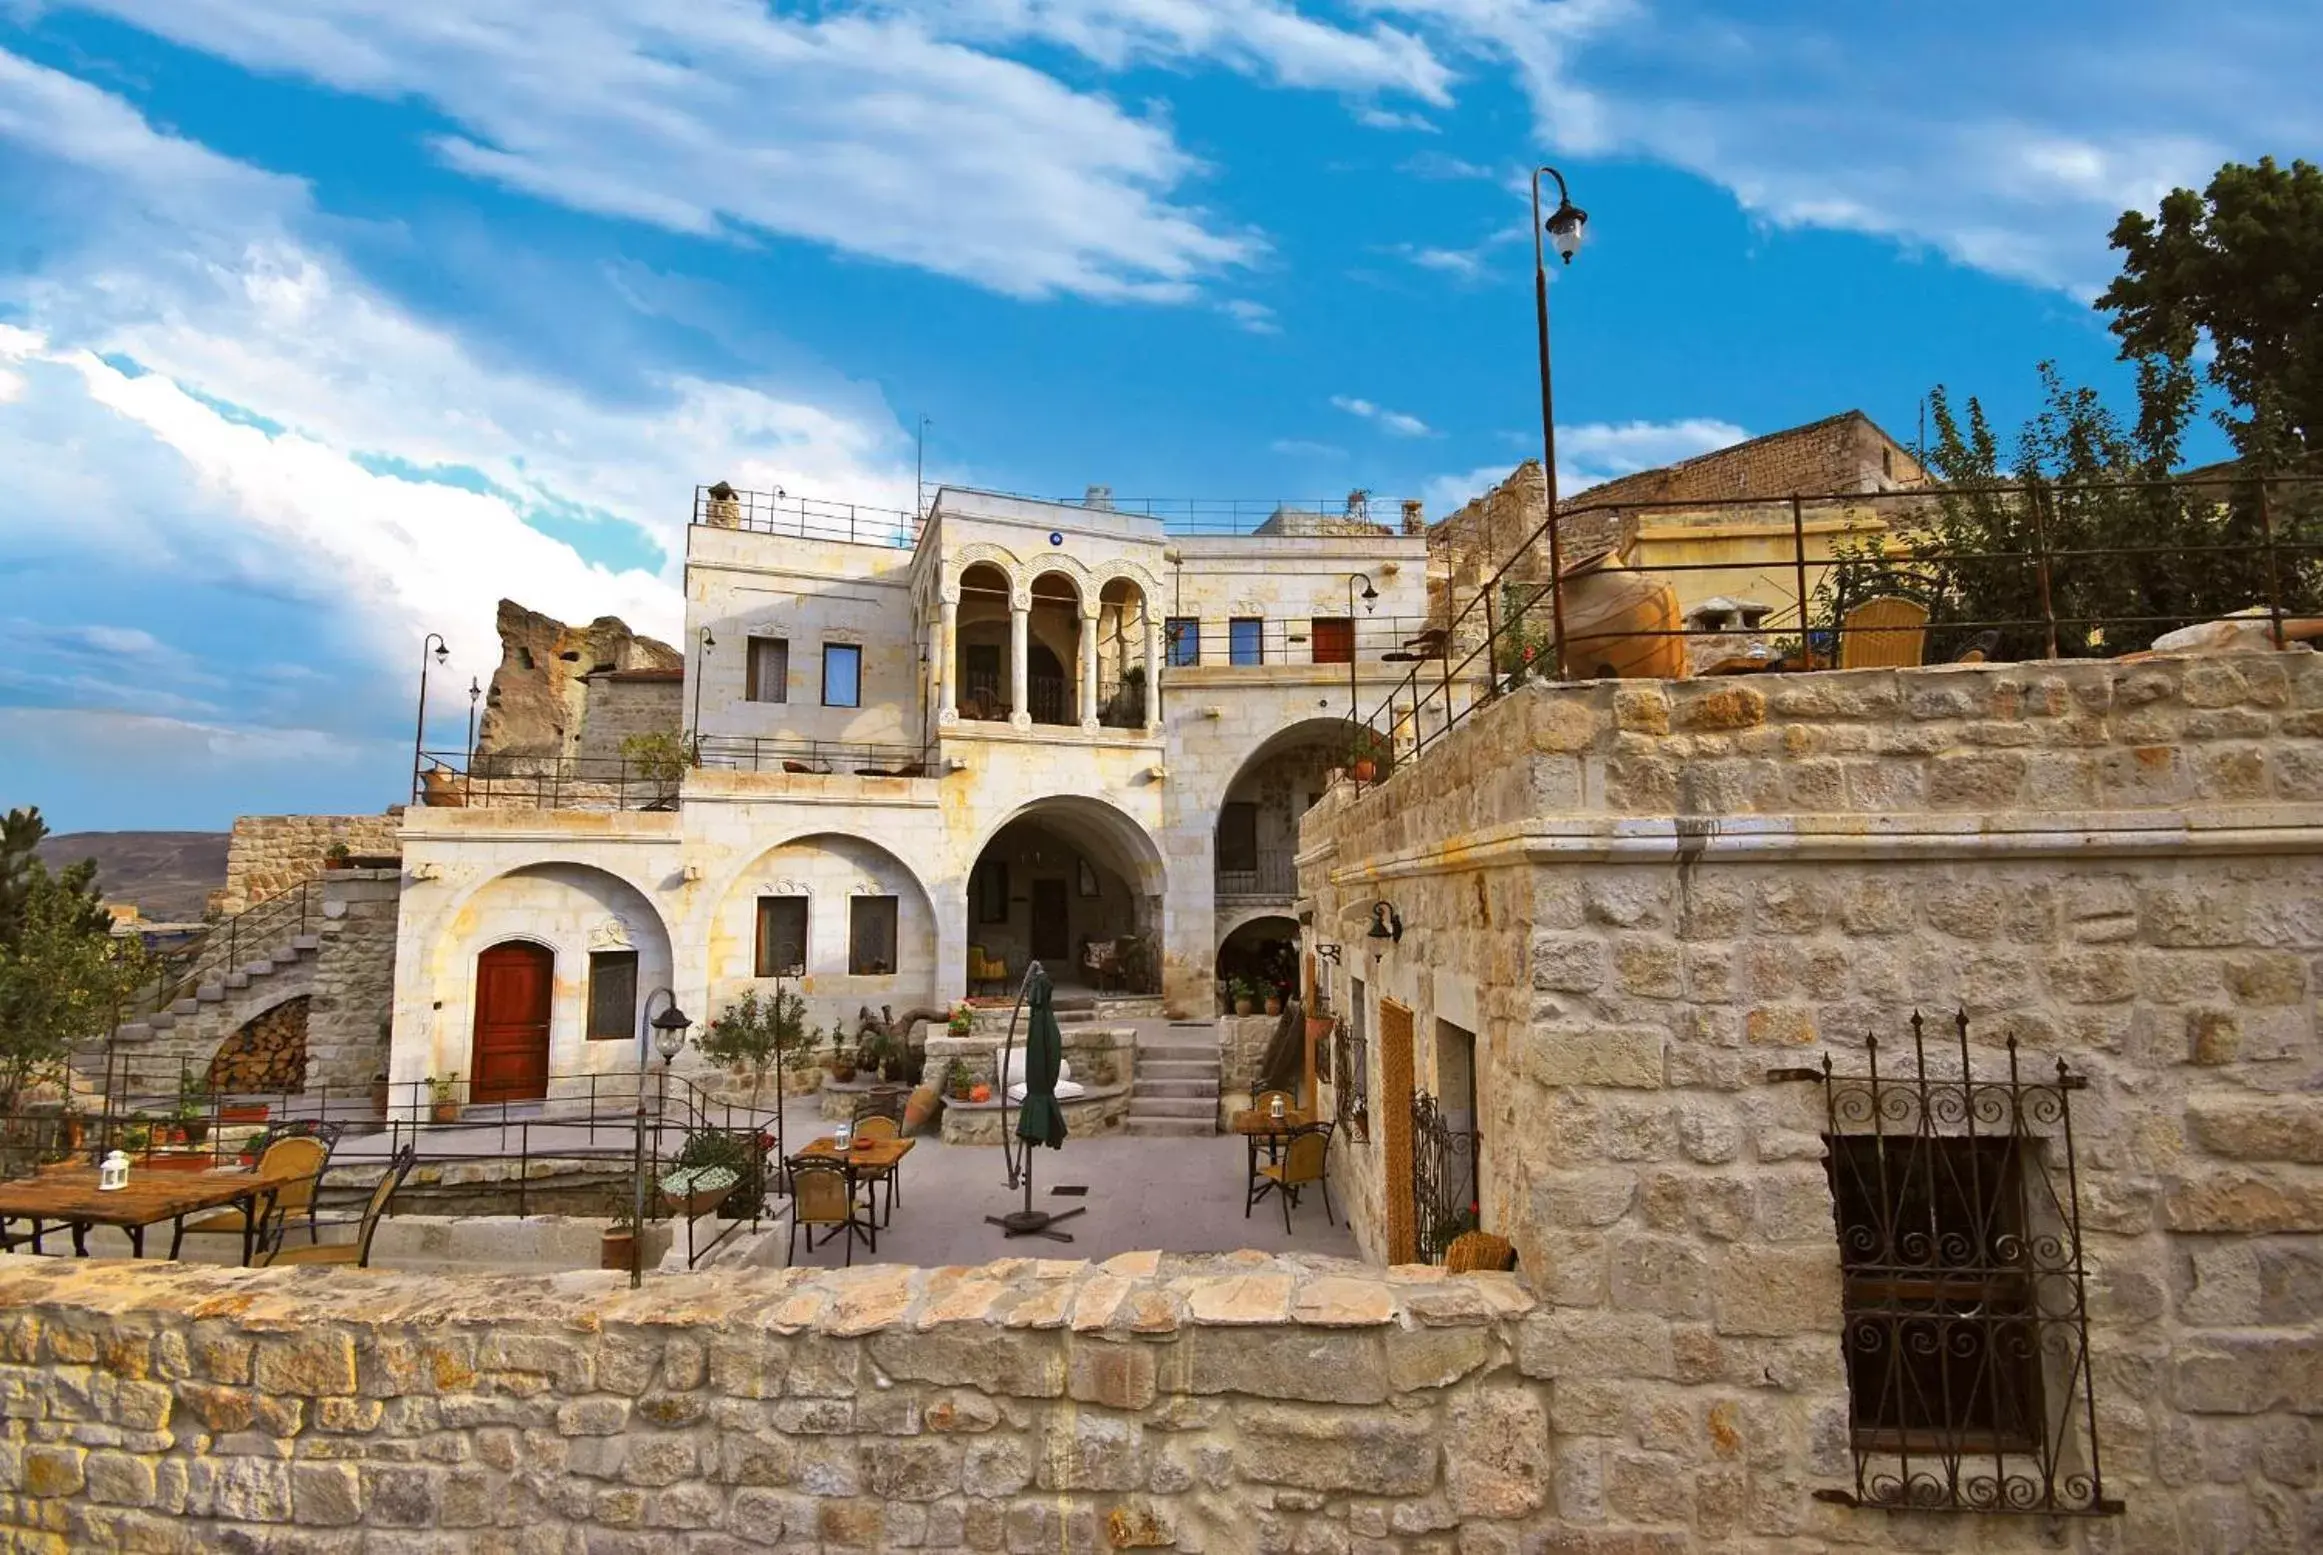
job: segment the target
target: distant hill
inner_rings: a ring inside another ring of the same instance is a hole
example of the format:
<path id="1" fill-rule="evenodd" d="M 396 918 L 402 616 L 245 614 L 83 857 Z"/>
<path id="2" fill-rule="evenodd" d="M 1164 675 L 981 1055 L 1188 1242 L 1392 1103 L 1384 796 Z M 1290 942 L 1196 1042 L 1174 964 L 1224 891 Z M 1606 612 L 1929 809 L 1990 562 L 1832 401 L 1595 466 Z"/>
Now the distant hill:
<path id="1" fill-rule="evenodd" d="M 224 832 L 122 832 L 61 833 L 43 839 L 38 855 L 53 871 L 91 857 L 98 862 L 98 884 L 109 903 L 135 902 L 146 919 L 159 922 L 191 922 L 200 920 L 208 894 L 225 884 L 229 834 Z"/>

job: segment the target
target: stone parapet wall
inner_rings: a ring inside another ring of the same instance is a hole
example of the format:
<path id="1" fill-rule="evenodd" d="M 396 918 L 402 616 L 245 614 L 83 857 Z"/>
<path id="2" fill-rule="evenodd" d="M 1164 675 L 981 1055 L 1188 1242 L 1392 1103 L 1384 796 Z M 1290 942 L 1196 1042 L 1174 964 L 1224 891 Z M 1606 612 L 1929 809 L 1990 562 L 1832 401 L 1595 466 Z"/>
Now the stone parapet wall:
<path id="1" fill-rule="evenodd" d="M 2301 1550 L 2323 1541 L 2317 1331 L 2323 1317 L 2323 858 L 2323 665 L 2287 655 L 1756 678 L 1755 683 L 1532 688 L 1486 709 L 1372 791 L 1335 790 L 1303 828 L 1302 879 L 1320 934 L 1352 937 L 1366 903 L 1385 895 L 1406 926 L 1400 943 L 1370 942 L 1340 973 L 1364 981 L 1371 1137 L 1333 1146 L 1334 1183 L 1367 1252 L 1383 1252 L 1412 1180 L 1390 1168 L 1389 1014 L 1408 1012 L 1416 1087 L 1456 1104 L 1472 1036 L 1484 1228 L 1510 1236 L 1549 1309 L 1560 1510 L 1581 1526 L 1700 1549 L 1852 1542 L 1914 1548 L 2036 1548 L 2047 1535 L 2032 1519 L 1973 1518 L 1942 1538 L 1808 1499 L 1848 1483 L 1842 1285 L 1820 1084 L 1769 1079 L 1777 1069 L 1863 1073 L 1874 1034 L 1888 1075 L 1912 1075 L 1911 1017 L 1926 1015 L 1939 1074 L 1959 1072 L 1953 1012 L 1966 1011 L 1975 1074 L 2053 1076 L 2059 1059 L 2088 1082 L 2070 1100 L 2094 1396 L 2106 1491 L 2125 1513 L 2059 1525 L 2056 1541 L 2080 1550 Z M 2055 1122 L 2033 1129 L 2044 1170 L 2062 1174 L 2068 1154 Z"/>
<path id="2" fill-rule="evenodd" d="M 333 1095 L 358 1094 L 387 1069 L 393 1008 L 400 872 L 387 870 L 329 871 L 325 876 L 313 999 L 308 1019 L 306 1084 L 310 1088 L 327 1087 Z"/>
<path id="3" fill-rule="evenodd" d="M 397 835 L 402 823 L 402 806 L 378 815 L 297 815 L 237 817 L 230 835 L 225 886 L 210 896 L 209 908 L 227 916 L 290 889 L 322 872 L 325 858 L 333 844 L 344 843 L 351 855 L 389 858 L 401 854 Z"/>
<path id="4" fill-rule="evenodd" d="M 834 1550 L 1496 1551 L 1604 1548 L 1562 1528 L 1552 1509 L 1559 1435 L 1546 1382 L 1556 1332 L 1515 1279 L 1242 1254 L 1204 1260 L 1132 1253 L 1103 1264 L 1025 1259 L 935 1272 L 883 1267 L 660 1277 L 633 1294 L 620 1275 L 503 1278 L 159 1267 L 0 1257 L 0 1523 L 23 1549 L 331 1548 L 340 1539 L 397 1548 L 602 1552 L 763 1548 Z"/>

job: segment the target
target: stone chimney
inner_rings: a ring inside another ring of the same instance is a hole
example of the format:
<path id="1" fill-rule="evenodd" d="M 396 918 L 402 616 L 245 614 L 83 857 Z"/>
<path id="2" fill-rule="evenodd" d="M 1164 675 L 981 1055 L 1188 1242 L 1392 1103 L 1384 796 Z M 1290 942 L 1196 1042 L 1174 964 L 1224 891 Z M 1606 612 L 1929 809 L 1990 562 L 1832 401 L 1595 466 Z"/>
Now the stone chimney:
<path id="1" fill-rule="evenodd" d="M 705 494 L 707 499 L 705 512 L 706 522 L 713 527 L 740 528 L 741 508 L 735 489 L 723 480 L 708 488 Z"/>
<path id="2" fill-rule="evenodd" d="M 1113 505 L 1110 485 L 1089 485 L 1086 490 L 1083 504 L 1086 508 L 1111 511 Z"/>
<path id="3" fill-rule="evenodd" d="M 1404 536 L 1418 536 L 1427 533 L 1423 502 L 1406 498 L 1401 504 L 1402 521 L 1401 531 Z"/>

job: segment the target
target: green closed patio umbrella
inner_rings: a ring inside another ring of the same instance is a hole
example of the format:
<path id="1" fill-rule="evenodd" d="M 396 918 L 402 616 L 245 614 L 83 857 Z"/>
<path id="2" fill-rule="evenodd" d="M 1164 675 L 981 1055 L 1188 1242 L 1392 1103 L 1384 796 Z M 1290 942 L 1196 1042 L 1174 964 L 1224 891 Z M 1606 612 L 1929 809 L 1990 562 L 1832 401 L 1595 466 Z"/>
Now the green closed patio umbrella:
<path id="1" fill-rule="evenodd" d="M 1020 999 L 1027 1009 L 1024 1075 L 1025 1093 L 1013 1132 L 1022 1152 L 1021 1162 L 1011 1162 L 1011 1175 L 1023 1178 L 1024 1208 L 1002 1217 L 987 1217 L 988 1223 L 1002 1225 L 1007 1237 L 1034 1234 L 1071 1242 L 1071 1235 L 1050 1229 L 1054 1223 L 1085 1212 L 1084 1206 L 1056 1215 L 1033 1209 L 1031 1150 L 1035 1145 L 1061 1149 L 1068 1132 L 1062 1108 L 1055 1094 L 1062 1063 L 1062 1038 L 1053 1005 L 1053 987 L 1044 969 L 1035 961 L 1028 969 Z M 1002 1097 L 1004 1117 L 1008 1101 L 1009 1052 L 1013 1044 L 1014 1018 L 1001 1061 Z"/>

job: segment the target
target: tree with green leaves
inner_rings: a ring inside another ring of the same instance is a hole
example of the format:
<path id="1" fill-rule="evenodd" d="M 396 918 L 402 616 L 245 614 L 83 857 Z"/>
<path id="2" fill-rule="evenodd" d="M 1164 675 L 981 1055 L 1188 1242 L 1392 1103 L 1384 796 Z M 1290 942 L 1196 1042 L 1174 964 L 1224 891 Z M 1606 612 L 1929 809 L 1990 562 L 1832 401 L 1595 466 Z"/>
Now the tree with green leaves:
<path id="1" fill-rule="evenodd" d="M 2222 165 L 2203 193 L 2177 188 L 2161 201 L 2157 215 L 2126 211 L 2111 233 L 2111 245 L 2124 255 L 2121 273 L 2095 302 L 2121 341 L 2124 360 L 2161 359 L 2188 371 L 2206 344 L 2212 353 L 2204 374 L 2230 405 L 2217 414 L 2243 458 L 2268 471 L 2294 467 L 2323 453 L 2323 169 L 2299 159 L 2286 168 L 2263 156 L 2256 165 Z"/>
<path id="2" fill-rule="evenodd" d="M 53 875 L 36 855 L 37 844 L 48 830 L 35 809 L 19 809 L 0 821 L 0 1115 L 14 1112 L 26 1087 L 55 1076 L 71 1052 L 109 1032 L 117 1010 L 151 974 L 140 941 L 116 939 L 97 887 L 95 861 L 83 861 Z"/>
<path id="3" fill-rule="evenodd" d="M 805 1022 L 806 1004 L 801 996 L 778 981 L 770 998 L 762 1002 L 756 989 L 748 990 L 696 1036 L 695 1045 L 707 1059 L 729 1068 L 748 1071 L 752 1077 L 751 1104 L 756 1106 L 768 1069 L 805 1050 L 810 1040 Z"/>

